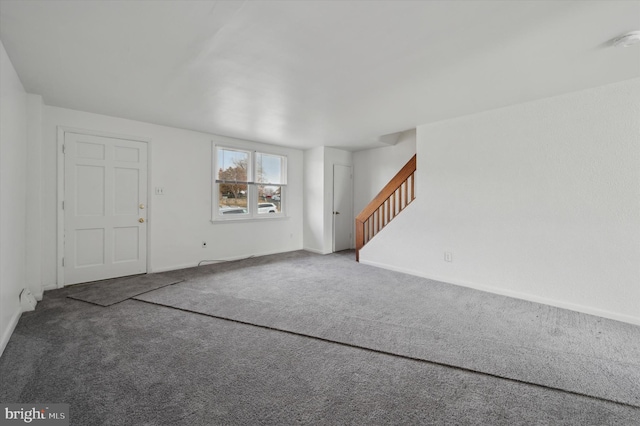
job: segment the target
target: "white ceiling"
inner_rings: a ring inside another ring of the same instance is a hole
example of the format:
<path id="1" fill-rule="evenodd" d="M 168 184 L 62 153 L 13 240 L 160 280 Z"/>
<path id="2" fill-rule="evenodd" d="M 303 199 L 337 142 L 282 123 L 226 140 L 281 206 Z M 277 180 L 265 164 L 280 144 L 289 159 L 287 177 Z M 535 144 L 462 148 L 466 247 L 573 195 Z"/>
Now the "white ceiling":
<path id="1" fill-rule="evenodd" d="M 27 91 L 43 95 L 46 104 L 303 149 L 321 145 L 341 147 L 354 150 L 382 145 L 378 137 L 434 121 L 592 87 L 640 76 L 640 47 L 611 48 L 608 41 L 628 31 L 640 29 L 640 1 L 179 1 L 0 1 L 0 37 Z"/>

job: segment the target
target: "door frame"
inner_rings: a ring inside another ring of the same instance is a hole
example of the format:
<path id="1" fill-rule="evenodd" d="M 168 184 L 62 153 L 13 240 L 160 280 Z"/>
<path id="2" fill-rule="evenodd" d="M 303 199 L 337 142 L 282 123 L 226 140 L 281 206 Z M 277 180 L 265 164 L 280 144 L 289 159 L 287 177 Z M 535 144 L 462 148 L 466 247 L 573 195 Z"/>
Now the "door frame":
<path id="1" fill-rule="evenodd" d="M 335 234 L 336 230 L 335 221 L 335 216 L 333 213 L 335 210 L 335 166 L 347 167 L 351 169 L 351 178 L 350 182 L 351 190 L 351 196 L 350 205 L 351 209 L 350 226 L 350 232 L 351 236 L 350 249 L 355 248 L 355 238 L 354 227 L 355 223 L 354 200 L 354 181 L 353 176 L 354 172 L 354 168 L 352 164 L 333 163 L 332 168 L 332 180 L 331 193 L 332 197 L 331 202 L 331 212 L 332 234 L 332 253 L 336 252 L 335 242 L 336 242 Z"/>
<path id="2" fill-rule="evenodd" d="M 65 225 L 64 218 L 63 201 L 65 198 L 65 157 L 63 151 L 66 133 L 71 133 L 141 142 L 147 144 L 147 237 L 146 235 L 147 254 L 146 265 L 147 273 L 151 273 L 151 218 L 152 214 L 151 169 L 151 138 L 128 135 L 102 131 L 90 130 L 59 125 L 57 128 L 57 191 L 56 206 L 57 218 L 57 244 L 56 267 L 57 271 L 56 286 L 58 289 L 64 287 L 64 274 L 63 259 L 65 254 L 64 249 L 64 233 Z"/>

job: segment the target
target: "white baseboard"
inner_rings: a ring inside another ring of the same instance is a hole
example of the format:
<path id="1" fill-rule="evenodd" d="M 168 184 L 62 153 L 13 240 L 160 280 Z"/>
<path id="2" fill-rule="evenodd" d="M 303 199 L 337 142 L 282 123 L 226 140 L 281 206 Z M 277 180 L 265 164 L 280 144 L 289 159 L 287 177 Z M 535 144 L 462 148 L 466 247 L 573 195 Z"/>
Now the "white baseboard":
<path id="1" fill-rule="evenodd" d="M 392 265 L 388 265 L 380 262 L 370 261 L 361 258 L 360 263 L 371 266 L 403 273 L 441 282 L 470 288 L 491 293 L 514 298 L 547 305 L 605 318 L 636 325 L 640 325 L 640 317 L 636 317 L 582 305 L 541 297 L 536 295 L 499 288 L 462 280 L 452 280 L 448 278 L 425 274 L 419 271 L 403 268 L 399 268 Z"/>
<path id="2" fill-rule="evenodd" d="M 181 264 L 164 267 L 156 268 L 149 268 L 148 272 L 146 273 L 158 273 L 171 271 L 190 268 L 198 266 L 197 265 L 197 263 L 189 263 L 187 264 Z"/>
<path id="3" fill-rule="evenodd" d="M 206 265 L 224 262 L 234 261 L 257 257 L 291 252 L 301 250 L 299 249 L 293 249 L 295 250 L 280 251 L 264 252 L 239 256 L 231 257 L 224 257 L 217 259 L 209 261 L 208 262 L 206 258 L 198 262 L 168 266 L 166 267 L 154 268 L 147 273 L 158 273 L 190 268 L 197 267 L 199 263 Z"/>
<path id="4" fill-rule="evenodd" d="M 0 356 L 1 356 L 8 343 L 10 338 L 13 333 L 22 313 L 21 309 L 17 309 L 19 310 L 14 314 L 9 323 L 7 328 L 4 332 L 0 341 Z"/>
<path id="5" fill-rule="evenodd" d="M 58 284 L 53 283 L 55 284 L 45 285 L 42 287 L 42 291 L 44 292 L 50 290 L 54 290 L 60 288 L 56 285 Z"/>
<path id="6" fill-rule="evenodd" d="M 314 253 L 323 255 L 328 254 L 321 250 L 313 248 L 305 247 L 303 247 L 303 250 L 306 251 Z"/>

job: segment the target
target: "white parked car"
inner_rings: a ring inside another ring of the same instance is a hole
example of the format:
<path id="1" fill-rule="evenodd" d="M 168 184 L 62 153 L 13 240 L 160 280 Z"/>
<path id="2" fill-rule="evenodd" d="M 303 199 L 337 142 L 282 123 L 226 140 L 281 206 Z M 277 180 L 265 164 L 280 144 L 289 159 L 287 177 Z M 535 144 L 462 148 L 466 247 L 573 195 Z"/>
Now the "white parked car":
<path id="1" fill-rule="evenodd" d="M 266 213 L 275 213 L 277 212 L 277 208 L 275 204 L 273 203 L 259 203 L 258 206 L 258 212 L 259 214 Z"/>

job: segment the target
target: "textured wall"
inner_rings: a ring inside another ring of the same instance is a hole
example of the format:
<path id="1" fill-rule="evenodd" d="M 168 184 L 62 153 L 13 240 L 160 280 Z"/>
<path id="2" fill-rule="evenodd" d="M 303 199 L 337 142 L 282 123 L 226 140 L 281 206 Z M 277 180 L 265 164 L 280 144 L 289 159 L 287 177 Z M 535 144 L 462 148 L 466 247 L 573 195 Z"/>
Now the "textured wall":
<path id="1" fill-rule="evenodd" d="M 640 322 L 640 78 L 619 83 L 418 127 L 417 201 L 363 250 L 361 256 L 363 261 L 428 277 L 632 322 Z M 444 251 L 453 253 L 453 262 L 444 262 Z"/>

